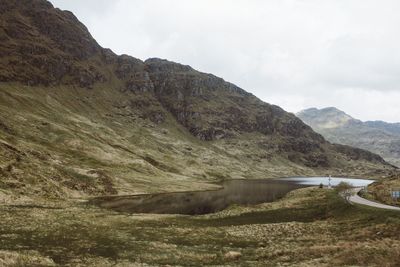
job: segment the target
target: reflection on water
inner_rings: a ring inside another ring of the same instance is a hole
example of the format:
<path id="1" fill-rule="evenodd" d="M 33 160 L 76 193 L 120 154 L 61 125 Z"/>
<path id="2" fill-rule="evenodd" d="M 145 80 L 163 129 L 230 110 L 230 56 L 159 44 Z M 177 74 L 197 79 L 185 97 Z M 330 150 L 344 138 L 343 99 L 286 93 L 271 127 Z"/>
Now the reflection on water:
<path id="1" fill-rule="evenodd" d="M 322 183 L 324 186 L 328 186 L 329 182 L 329 177 L 294 177 L 290 178 L 282 178 L 278 180 L 295 182 L 297 183 L 307 185 L 318 185 Z M 355 187 L 361 187 L 366 186 L 375 181 L 373 180 L 361 179 L 341 178 L 334 177 L 330 178 L 330 183 L 333 187 L 337 185 L 341 182 L 345 182 L 350 184 Z"/>
<path id="2" fill-rule="evenodd" d="M 211 191 L 180 192 L 126 196 L 113 196 L 96 198 L 92 202 L 102 207 L 124 212 L 137 213 L 179 214 L 188 214 L 190 215 L 210 213 L 222 210 L 233 204 L 248 205 L 257 204 L 265 202 L 271 202 L 281 198 L 289 192 L 295 189 L 314 185 L 318 185 L 321 183 L 328 184 L 328 178 L 324 177 L 315 177 L 311 178 L 298 177 L 294 178 L 271 179 L 259 180 L 231 180 L 223 183 L 223 189 Z M 362 186 L 372 182 L 371 180 L 367 180 L 332 178 L 331 185 L 337 185 L 341 180 L 345 180 L 355 186 Z"/>

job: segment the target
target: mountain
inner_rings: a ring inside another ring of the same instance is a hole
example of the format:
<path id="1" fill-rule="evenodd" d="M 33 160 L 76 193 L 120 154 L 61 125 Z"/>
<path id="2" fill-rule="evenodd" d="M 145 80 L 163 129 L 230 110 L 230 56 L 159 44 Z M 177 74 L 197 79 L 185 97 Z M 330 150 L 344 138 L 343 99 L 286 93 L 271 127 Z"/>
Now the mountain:
<path id="1" fill-rule="evenodd" d="M 381 129 L 389 133 L 400 136 L 400 123 L 389 123 L 382 121 L 367 121 L 366 120 L 365 125 L 372 128 Z"/>
<path id="2" fill-rule="evenodd" d="M 0 194 L 54 197 L 79 197 L 91 195 L 120 194 L 215 188 L 214 182 L 234 178 L 262 178 L 298 175 L 361 175 L 383 176 L 395 169 L 379 156 L 369 152 L 347 146 L 331 144 L 296 117 L 277 106 L 268 104 L 240 88 L 213 75 L 199 72 L 188 66 L 156 58 L 143 61 L 127 55 L 118 56 L 108 49 L 101 48 L 85 27 L 71 12 L 58 10 L 45 0 L 0 0 L 0 180 Z"/>
<path id="3" fill-rule="evenodd" d="M 372 152 L 380 155 L 389 162 L 400 167 L 400 123 L 389 123 L 381 121 L 368 121 L 364 122 L 353 118 L 344 112 L 335 108 L 331 107 L 322 109 L 311 108 L 299 112 L 297 116 L 319 133 L 332 142 L 348 145 L 368 150 Z"/>

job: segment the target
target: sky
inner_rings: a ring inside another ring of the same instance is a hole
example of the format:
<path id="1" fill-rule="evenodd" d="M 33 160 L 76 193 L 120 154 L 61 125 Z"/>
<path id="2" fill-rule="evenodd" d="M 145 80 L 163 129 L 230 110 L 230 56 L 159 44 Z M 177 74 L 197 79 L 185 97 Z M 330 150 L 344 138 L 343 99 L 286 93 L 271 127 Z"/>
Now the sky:
<path id="1" fill-rule="evenodd" d="M 153 57 L 158 57 L 189 65 L 200 71 L 214 74 L 227 80 L 252 93 L 266 102 L 278 105 L 291 113 L 312 107 L 320 108 L 334 106 L 359 119 L 366 120 L 382 120 L 400 123 L 400 1 L 396 0 L 191 0 L 50 0 L 56 7 L 73 12 L 87 27 L 99 44 L 119 54 L 127 54 L 143 60 Z"/>

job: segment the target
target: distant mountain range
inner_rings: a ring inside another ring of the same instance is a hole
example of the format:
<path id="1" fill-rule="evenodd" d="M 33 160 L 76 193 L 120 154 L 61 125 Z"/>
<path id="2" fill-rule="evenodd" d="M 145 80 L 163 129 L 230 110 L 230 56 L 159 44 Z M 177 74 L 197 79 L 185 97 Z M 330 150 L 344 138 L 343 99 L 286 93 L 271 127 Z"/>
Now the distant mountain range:
<path id="1" fill-rule="evenodd" d="M 389 123 L 382 121 L 362 121 L 354 118 L 342 111 L 334 107 L 320 109 L 314 108 L 307 109 L 297 113 L 297 116 L 316 131 L 324 136 L 328 140 L 335 143 L 343 144 L 353 146 L 371 151 L 380 155 L 389 162 L 400 167 L 400 123 Z"/>

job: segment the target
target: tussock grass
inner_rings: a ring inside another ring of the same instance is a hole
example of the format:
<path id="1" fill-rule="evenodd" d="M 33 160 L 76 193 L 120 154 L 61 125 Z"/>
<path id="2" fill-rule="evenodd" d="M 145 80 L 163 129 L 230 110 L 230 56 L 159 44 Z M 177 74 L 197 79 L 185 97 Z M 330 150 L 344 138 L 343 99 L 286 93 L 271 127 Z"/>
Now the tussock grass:
<path id="1" fill-rule="evenodd" d="M 193 216 L 121 214 L 75 203 L 56 202 L 27 207 L 0 205 L 0 248 L 8 253 L 20 254 L 29 251 L 26 263 L 33 257 L 53 261 L 56 265 L 75 266 L 105 266 L 113 264 L 120 266 L 130 263 L 138 264 L 183 266 L 204 265 L 275 266 L 285 264 L 289 266 L 305 266 L 313 264 L 320 266 L 343 266 L 347 265 L 364 266 L 396 266 L 399 260 L 400 244 L 400 213 L 350 205 L 337 196 L 333 191 L 313 188 L 307 188 L 294 191 L 280 201 L 252 206 L 235 206 L 215 214 L 200 216 Z M 238 251 L 243 255 L 237 261 L 231 262 L 223 256 L 229 251 Z"/>

